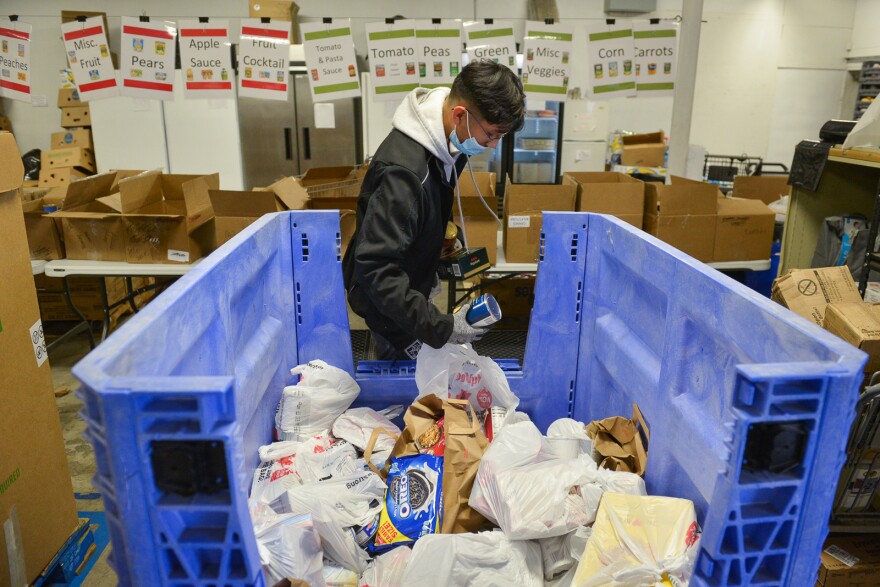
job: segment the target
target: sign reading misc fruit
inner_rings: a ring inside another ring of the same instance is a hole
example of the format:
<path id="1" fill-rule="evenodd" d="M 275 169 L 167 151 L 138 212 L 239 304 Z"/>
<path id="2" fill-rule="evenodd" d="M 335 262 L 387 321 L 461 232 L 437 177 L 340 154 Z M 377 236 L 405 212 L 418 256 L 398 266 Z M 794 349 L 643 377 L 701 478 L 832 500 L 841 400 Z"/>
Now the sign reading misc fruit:
<path id="1" fill-rule="evenodd" d="M 277 100 L 288 100 L 290 27 L 290 23 L 283 21 L 272 21 L 264 23 L 259 19 L 242 19 L 239 49 L 239 96 Z"/>
<path id="2" fill-rule="evenodd" d="M 122 95 L 138 98 L 148 98 L 164 100 L 173 99 L 173 86 L 175 66 L 176 46 L 175 41 L 177 30 L 174 22 L 152 21 L 130 17 L 122 17 L 122 33 L 121 37 L 122 55 L 120 66 L 122 77 Z"/>
<path id="3" fill-rule="evenodd" d="M 0 21 L 0 97 L 4 97 L 24 101 L 30 101 L 30 81 L 31 77 L 30 68 L 30 47 L 31 25 L 23 22 L 5 19 Z"/>
<path id="4" fill-rule="evenodd" d="M 209 22 L 187 21 L 179 21 L 179 40 L 181 56 L 181 67 L 184 78 L 184 98 L 234 98 L 234 73 L 231 64 L 231 45 L 228 32 L 228 22 L 224 20 L 213 20 Z"/>
<path id="5" fill-rule="evenodd" d="M 309 76 L 309 80 L 313 101 L 320 102 L 348 98 L 360 97 L 361 93 L 355 51 L 352 36 L 350 19 L 334 19 L 330 22 L 302 23 L 300 27 L 302 32 L 305 58 Z"/>
<path id="6" fill-rule="evenodd" d="M 102 17 L 91 17 L 80 21 L 74 21 L 62 24 L 62 33 L 64 41 L 68 68 L 72 71 L 81 101 L 85 102 L 90 100 L 117 96 L 119 91 Z"/>

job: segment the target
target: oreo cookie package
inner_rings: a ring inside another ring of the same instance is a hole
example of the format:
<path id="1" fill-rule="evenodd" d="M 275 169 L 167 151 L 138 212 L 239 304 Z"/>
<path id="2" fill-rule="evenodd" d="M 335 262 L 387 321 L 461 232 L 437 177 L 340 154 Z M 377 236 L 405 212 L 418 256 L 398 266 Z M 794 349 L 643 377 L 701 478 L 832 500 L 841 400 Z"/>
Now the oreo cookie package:
<path id="1" fill-rule="evenodd" d="M 378 528 L 372 548 L 373 552 L 380 552 L 400 545 L 411 544 L 422 536 L 439 532 L 442 515 L 442 478 L 443 458 L 431 455 L 417 455 L 392 458 L 387 479 L 387 486 L 383 508 L 380 514 Z"/>

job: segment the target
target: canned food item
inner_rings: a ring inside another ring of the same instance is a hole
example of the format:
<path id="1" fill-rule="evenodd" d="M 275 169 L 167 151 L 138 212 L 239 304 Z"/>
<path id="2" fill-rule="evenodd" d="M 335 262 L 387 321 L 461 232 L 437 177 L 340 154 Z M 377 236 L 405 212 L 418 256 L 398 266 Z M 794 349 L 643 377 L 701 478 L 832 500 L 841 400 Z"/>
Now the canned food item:
<path id="1" fill-rule="evenodd" d="M 635 65 L 635 75 L 638 76 L 640 75 L 640 65 L 641 64 L 637 63 Z"/>
<path id="2" fill-rule="evenodd" d="M 603 76 L 603 65 L 600 63 L 594 65 L 594 77 L 598 79 L 602 78 Z"/>
<path id="3" fill-rule="evenodd" d="M 379 525 L 380 514 L 376 514 L 373 520 L 364 526 L 357 526 L 353 528 L 356 541 L 360 547 L 365 547 L 368 545 L 375 535 Z"/>
<path id="4" fill-rule="evenodd" d="M 625 75 L 631 75 L 632 73 L 632 61 L 630 60 L 624 60 L 623 65 L 624 76 Z"/>
<path id="5" fill-rule="evenodd" d="M 319 78 L 318 71 L 317 69 L 311 69 L 311 74 L 312 78 L 314 81 L 318 81 Z"/>
<path id="6" fill-rule="evenodd" d="M 531 48 L 530 47 L 527 51 L 527 59 L 528 61 L 532 61 L 534 58 L 534 50 Z"/>
<path id="7" fill-rule="evenodd" d="M 569 52 L 567 51 L 563 51 L 562 54 L 562 63 L 565 64 L 569 63 Z"/>
<path id="8" fill-rule="evenodd" d="M 426 63 L 424 62 L 419 62 L 419 77 L 426 77 Z"/>
<path id="9" fill-rule="evenodd" d="M 648 66 L 648 75 L 655 75 L 657 72 L 657 64 L 655 63 L 649 63 Z"/>
<path id="10" fill-rule="evenodd" d="M 663 65 L 663 73 L 666 74 L 670 74 L 672 66 L 671 62 L 665 62 Z"/>
<path id="11" fill-rule="evenodd" d="M 457 76 L 459 72 L 459 62 L 457 61 L 451 61 L 450 64 L 450 75 L 453 77 Z"/>
<path id="12" fill-rule="evenodd" d="M 608 63 L 609 69 L 609 77 L 616 77 L 618 74 L 618 65 L 616 61 L 612 61 Z"/>
<path id="13" fill-rule="evenodd" d="M 435 77 L 439 77 L 443 75 L 443 62 L 441 61 L 435 61 L 433 64 L 434 75 Z"/>
<path id="14" fill-rule="evenodd" d="M 415 75 L 416 73 L 416 66 L 415 62 L 407 62 L 405 65 L 405 74 L 408 75 Z"/>
<path id="15" fill-rule="evenodd" d="M 466 315 L 467 322 L 471 325 L 478 327 L 487 327 L 497 322 L 501 319 L 502 315 L 498 301 L 490 294 L 484 294 L 475 299 Z"/>
<path id="16" fill-rule="evenodd" d="M 356 75 L 356 69 L 354 65 L 353 64 L 349 64 L 348 69 L 350 78 L 351 77 L 355 77 Z"/>
<path id="17" fill-rule="evenodd" d="M 377 77 L 384 77 L 385 75 L 385 68 L 384 64 L 377 64 L 375 67 L 375 73 Z"/>
<path id="18" fill-rule="evenodd" d="M 165 55 L 166 50 L 166 46 L 165 42 L 161 41 L 156 41 L 155 44 L 155 54 L 158 55 Z"/>

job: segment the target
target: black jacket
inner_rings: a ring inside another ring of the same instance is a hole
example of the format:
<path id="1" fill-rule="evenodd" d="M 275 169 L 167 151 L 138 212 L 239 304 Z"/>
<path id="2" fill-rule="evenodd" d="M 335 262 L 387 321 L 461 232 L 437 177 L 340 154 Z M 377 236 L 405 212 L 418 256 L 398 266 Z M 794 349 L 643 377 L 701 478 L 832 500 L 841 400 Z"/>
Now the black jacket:
<path id="1" fill-rule="evenodd" d="M 357 228 L 343 261 L 343 274 L 349 302 L 353 311 L 364 318 L 369 328 L 387 339 L 398 349 L 406 349 L 415 339 L 438 349 L 447 342 L 453 331 L 453 318 L 441 312 L 427 299 L 434 281 L 447 223 L 452 217 L 455 189 L 445 176 L 442 162 L 416 141 L 394 128 L 378 149 L 365 176 L 358 199 Z M 459 156 L 455 163 L 456 178 L 466 163 L 465 156 Z"/>

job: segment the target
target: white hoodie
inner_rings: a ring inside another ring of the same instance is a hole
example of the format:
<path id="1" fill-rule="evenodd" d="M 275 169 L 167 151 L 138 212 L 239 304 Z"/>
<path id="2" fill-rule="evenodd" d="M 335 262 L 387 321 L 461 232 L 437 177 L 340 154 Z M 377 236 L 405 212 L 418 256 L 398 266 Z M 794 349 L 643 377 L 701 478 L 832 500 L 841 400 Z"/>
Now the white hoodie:
<path id="1" fill-rule="evenodd" d="M 443 104 L 450 92 L 449 88 L 438 88 L 432 89 L 416 88 L 406 96 L 395 112 L 392 122 L 393 127 L 416 141 L 440 160 L 443 164 L 448 181 L 453 181 L 454 169 L 454 163 L 460 153 L 456 150 L 455 154 L 450 153 L 448 138 L 445 134 L 443 119 Z"/>

